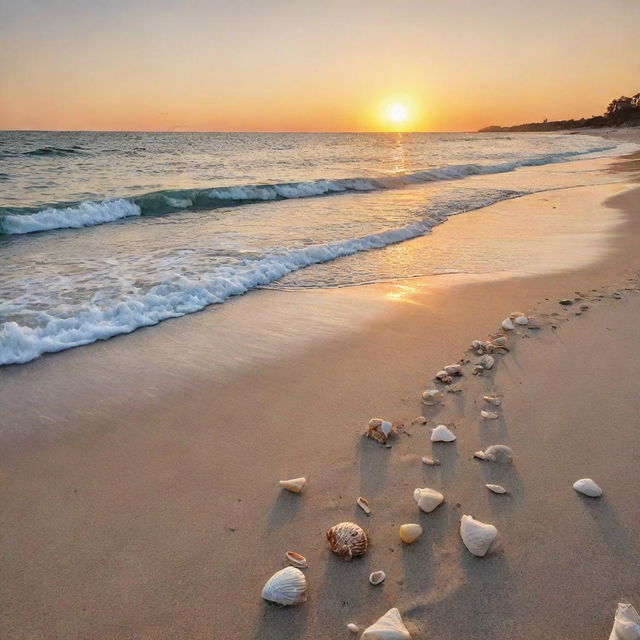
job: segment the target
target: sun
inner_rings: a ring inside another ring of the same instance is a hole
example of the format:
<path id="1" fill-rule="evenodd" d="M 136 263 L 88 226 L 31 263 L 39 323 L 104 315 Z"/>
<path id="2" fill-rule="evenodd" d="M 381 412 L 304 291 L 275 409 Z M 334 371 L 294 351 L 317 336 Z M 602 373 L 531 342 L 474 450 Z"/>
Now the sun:
<path id="1" fill-rule="evenodd" d="M 408 108 L 403 104 L 393 104 L 389 109 L 388 115 L 391 121 L 398 124 L 404 123 L 407 119 L 409 114 Z"/>

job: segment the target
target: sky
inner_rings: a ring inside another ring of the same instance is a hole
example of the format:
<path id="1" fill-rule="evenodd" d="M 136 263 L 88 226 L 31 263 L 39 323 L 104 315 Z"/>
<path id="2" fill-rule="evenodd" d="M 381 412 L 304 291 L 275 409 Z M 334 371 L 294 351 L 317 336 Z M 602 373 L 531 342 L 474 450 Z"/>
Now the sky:
<path id="1" fill-rule="evenodd" d="M 0 0 L 0 129 L 254 131 L 373 131 L 401 129 L 416 131 L 469 131 L 484 126 L 586 116 L 602 113 L 612 98 L 640 92 L 640 0 L 107 0 Z M 399 105 L 407 110 L 406 122 L 392 122 L 390 110 Z"/>

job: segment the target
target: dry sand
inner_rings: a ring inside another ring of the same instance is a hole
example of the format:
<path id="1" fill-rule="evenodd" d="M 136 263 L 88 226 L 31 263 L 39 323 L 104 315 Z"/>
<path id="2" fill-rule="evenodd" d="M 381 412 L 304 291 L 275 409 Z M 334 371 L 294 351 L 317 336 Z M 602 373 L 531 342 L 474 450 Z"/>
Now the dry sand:
<path id="1" fill-rule="evenodd" d="M 640 400 L 637 391 L 640 368 L 638 271 L 640 267 L 640 189 L 627 186 L 603 204 L 612 187 L 575 190 L 575 196 L 625 215 L 597 263 L 553 274 L 460 283 L 454 278 L 447 287 L 409 281 L 394 311 L 364 324 L 358 333 L 329 336 L 292 353 L 220 377 L 208 345 L 207 312 L 128 336 L 0 370 L 0 404 L 3 414 L 0 498 L 1 562 L 0 637 L 10 639 L 157 639 L 319 640 L 351 637 L 344 624 L 368 625 L 392 606 L 398 607 L 415 638 L 596 640 L 607 637 L 617 601 L 639 602 Z M 432 451 L 425 427 L 412 426 L 387 449 L 361 436 L 370 417 L 409 421 L 421 413 L 420 394 L 438 368 L 463 356 L 469 342 L 497 329 L 502 318 L 513 310 L 537 313 L 546 326 L 539 332 L 523 331 L 490 375 L 480 378 L 466 374 L 443 408 L 424 410 L 428 419 L 455 423 L 456 444 L 433 446 L 442 466 L 426 468 L 419 460 Z M 298 608 L 278 608 L 259 599 L 262 585 L 283 563 L 288 548 L 308 558 L 309 600 Z M 344 519 L 359 522 L 370 533 L 371 548 L 365 557 L 346 564 L 330 554 L 324 536 L 326 528 Z M 502 548 L 482 560 L 469 556 L 458 536 L 458 521 L 464 512 L 497 525 Z M 237 300 L 224 312 L 247 324 L 269 301 L 284 294 L 265 290 Z M 516 464 L 506 469 L 470 459 L 474 449 L 498 442 L 514 448 Z M 378 285 L 333 293 L 352 304 L 397 293 L 399 285 Z M 420 513 L 412 498 L 414 487 L 441 489 L 447 501 L 430 515 Z M 505 396 L 501 419 L 484 424 L 479 420 L 480 398 L 489 389 Z M 414 546 L 402 547 L 396 532 L 402 522 L 421 522 L 426 532 Z M 593 477 L 605 490 L 601 500 L 582 498 L 570 486 L 580 477 Z M 279 491 L 277 479 L 301 475 L 310 479 L 305 493 L 298 496 Z M 381 586 L 371 587 L 366 576 L 378 568 L 389 576 Z M 484 482 L 502 483 L 511 494 L 497 497 L 485 490 Z M 368 518 L 354 505 L 358 494 L 368 498 L 374 514 Z M 639 159 L 615 162 L 634 181 Z M 556 303 L 578 291 L 587 299 L 565 309 Z M 521 200 L 498 204 L 517 213 Z M 576 317 L 580 303 L 591 307 Z M 319 315 L 324 297 L 315 297 Z M 192 351 L 174 349 L 188 342 Z"/>

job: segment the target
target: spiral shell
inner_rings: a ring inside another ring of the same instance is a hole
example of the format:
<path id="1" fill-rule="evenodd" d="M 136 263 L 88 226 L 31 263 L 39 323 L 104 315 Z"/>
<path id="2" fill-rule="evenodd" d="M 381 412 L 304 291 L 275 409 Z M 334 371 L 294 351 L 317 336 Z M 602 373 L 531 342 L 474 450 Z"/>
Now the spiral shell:
<path id="1" fill-rule="evenodd" d="M 263 589 L 261 594 L 263 599 L 283 605 L 287 606 L 300 604 L 306 601 L 306 597 L 307 586 L 304 574 L 299 569 L 289 566 L 277 572 L 268 580 Z"/>
<path id="2" fill-rule="evenodd" d="M 346 560 L 350 560 L 353 557 L 364 555 L 367 549 L 369 542 L 365 531 L 358 525 L 352 522 L 341 522 L 327 530 L 326 535 L 332 551 Z"/>

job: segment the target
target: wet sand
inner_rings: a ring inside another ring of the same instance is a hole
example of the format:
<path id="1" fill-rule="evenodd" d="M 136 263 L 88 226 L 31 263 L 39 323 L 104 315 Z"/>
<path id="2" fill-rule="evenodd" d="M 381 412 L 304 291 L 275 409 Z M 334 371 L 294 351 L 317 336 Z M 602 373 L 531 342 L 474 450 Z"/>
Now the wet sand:
<path id="1" fill-rule="evenodd" d="M 638 276 L 640 268 L 640 189 L 634 187 L 638 158 L 614 162 L 630 183 L 544 195 L 560 203 L 567 198 L 615 212 L 620 220 L 606 231 L 606 244 L 595 262 L 554 273 L 502 278 L 442 277 L 328 292 L 256 292 L 218 308 L 237 328 L 222 337 L 211 335 L 211 311 L 113 340 L 0 370 L 0 402 L 3 412 L 0 458 L 0 523 L 3 579 L 0 583 L 0 635 L 4 638 L 195 638 L 275 640 L 351 637 L 344 624 L 367 625 L 396 605 L 415 638 L 607 638 L 617 601 L 627 599 L 638 604 L 640 546 L 639 401 L 640 355 Z M 421 413 L 420 395 L 440 367 L 463 356 L 470 341 L 497 330 L 501 319 L 512 311 L 536 312 L 545 328 L 511 338 L 516 347 L 485 377 L 464 376 L 441 409 L 425 409 L 429 421 L 455 422 L 456 443 L 432 447 L 443 464 L 432 469 L 419 461 L 432 450 L 425 427 L 412 426 L 387 449 L 361 436 L 369 419 L 378 416 L 408 423 Z M 263 582 L 281 566 L 288 548 L 308 558 L 309 601 L 299 607 L 282 609 L 259 599 Z M 325 529 L 342 520 L 357 521 L 369 531 L 372 545 L 364 558 L 346 564 L 330 554 L 324 535 Z M 498 526 L 502 547 L 482 560 L 470 556 L 461 543 L 457 525 L 463 512 Z M 285 295 L 290 314 L 308 314 L 311 338 L 290 351 L 278 325 L 251 339 Z M 259 357 L 262 346 L 269 355 L 251 365 L 216 362 L 215 340 L 238 340 L 244 330 Z M 515 449 L 514 466 L 504 468 L 470 459 L 474 450 L 498 441 Z M 441 489 L 447 501 L 430 515 L 420 513 L 412 498 L 414 487 Z M 481 424 L 479 399 L 489 389 L 505 395 L 501 420 Z M 598 501 L 580 497 L 570 486 L 579 477 L 593 477 L 605 491 Z M 402 522 L 421 522 L 426 532 L 414 546 L 402 547 L 396 532 Z M 279 490 L 277 480 L 301 475 L 310 481 L 299 497 Z M 331 315 L 356 319 L 357 332 L 332 332 Z M 372 588 L 366 576 L 378 568 L 388 573 L 383 585 Z M 369 518 L 354 505 L 358 494 L 368 498 L 374 514 Z M 509 496 L 490 495 L 483 483 L 505 484 Z M 518 212 L 528 197 L 494 206 Z M 578 290 L 586 298 L 565 309 L 556 300 L 575 297 Z M 280 339 L 281 356 L 274 359 L 266 344 Z M 442 226 L 453 234 L 465 215 Z M 575 317 L 581 303 L 590 308 Z"/>

